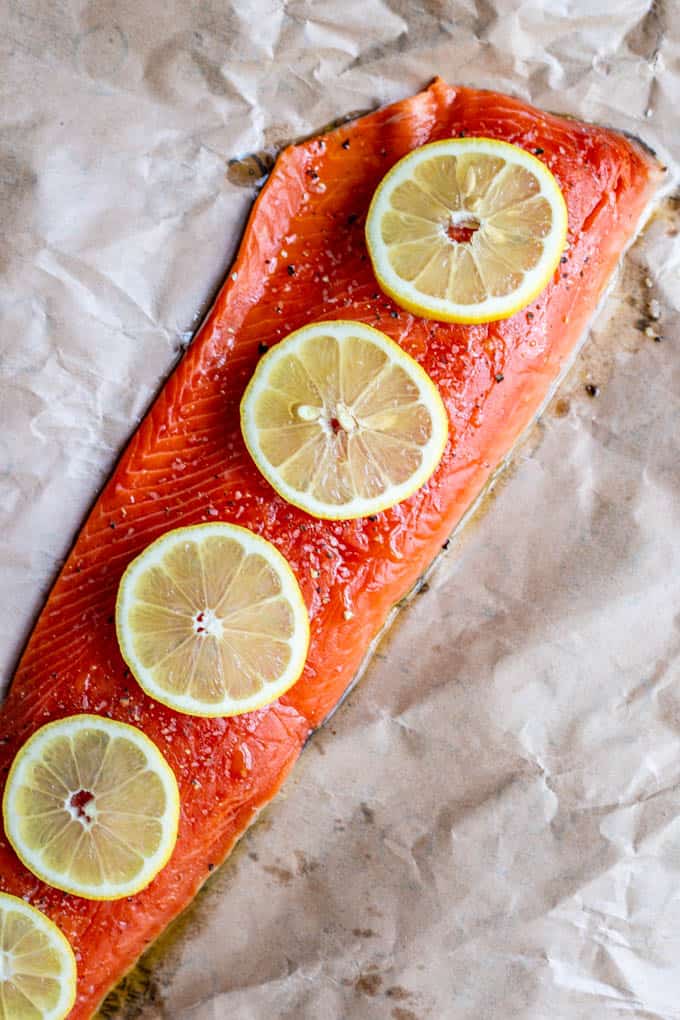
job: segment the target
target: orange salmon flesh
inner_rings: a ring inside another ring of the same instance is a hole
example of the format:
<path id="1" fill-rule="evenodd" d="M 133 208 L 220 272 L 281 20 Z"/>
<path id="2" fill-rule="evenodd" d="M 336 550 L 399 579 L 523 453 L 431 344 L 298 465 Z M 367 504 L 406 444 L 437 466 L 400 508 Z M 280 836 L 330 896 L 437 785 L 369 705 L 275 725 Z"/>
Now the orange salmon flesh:
<path id="1" fill-rule="evenodd" d="M 660 165 L 642 146 L 610 130 L 552 116 L 503 95 L 451 86 L 437 79 L 424 92 L 284 151 L 255 203 L 237 257 L 207 319 L 130 442 L 88 518 L 52 590 L 23 655 L 0 716 L 0 766 L 4 783 L 11 762 L 25 740 L 46 722 L 77 713 L 97 713 L 137 726 L 157 744 L 176 774 L 181 796 L 180 836 L 169 863 L 148 888 L 128 900 L 92 903 L 41 884 L 19 861 L 3 835 L 0 840 L 0 888 L 32 903 L 55 921 L 77 951 L 78 996 L 71 1018 L 90 1018 L 105 995 L 190 899 L 281 785 L 309 736 L 338 704 L 390 610 L 418 579 L 542 405 L 576 348 L 621 255 L 662 177 Z M 404 503 L 372 517 L 342 523 L 313 519 L 283 501 L 266 483 L 247 454 L 239 427 L 239 401 L 262 352 L 292 331 L 315 320 L 355 319 L 383 330 L 421 364 L 438 387 L 449 415 L 450 437 L 442 461 L 429 483 Z M 464 135 L 495 137 L 529 149 L 551 169 L 564 193 L 569 215 L 568 248 L 549 285 L 530 306 L 505 321 L 469 326 L 429 322 L 400 309 L 376 286 L 364 240 L 365 218 L 374 189 L 391 166 L 413 148 L 435 140 Z M 303 677 L 280 701 L 246 716 L 214 719 L 185 717 L 147 698 L 123 664 L 114 632 L 114 605 L 120 577 L 131 560 L 169 528 L 219 520 L 243 525 L 273 542 L 289 562 L 301 586 L 311 619 L 311 645 Z"/>

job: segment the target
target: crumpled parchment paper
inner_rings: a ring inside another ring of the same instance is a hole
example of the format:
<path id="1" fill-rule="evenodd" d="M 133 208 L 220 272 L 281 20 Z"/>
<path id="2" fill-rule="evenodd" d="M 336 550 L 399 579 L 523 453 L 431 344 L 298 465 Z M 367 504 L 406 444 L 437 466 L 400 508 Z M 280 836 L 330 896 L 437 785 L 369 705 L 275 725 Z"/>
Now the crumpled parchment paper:
<path id="1" fill-rule="evenodd" d="M 514 466 L 411 604 L 349 701 L 307 748 L 291 781 L 184 917 L 105 1004 L 103 1016 L 152 1020 L 507 1020 L 678 1019 L 680 1009 L 680 199 L 669 198 L 636 244 L 587 348 L 544 419 L 515 456 Z M 674 172 L 680 157 L 680 12 L 676 0 L 456 0 L 90 0 L 0 0 L 0 676 L 5 684 L 62 557 L 126 439 L 191 336 L 229 264 L 257 186 L 278 145 L 338 118 L 414 92 L 437 73 L 454 82 L 507 90 L 545 107 L 634 131 L 658 150 Z"/>

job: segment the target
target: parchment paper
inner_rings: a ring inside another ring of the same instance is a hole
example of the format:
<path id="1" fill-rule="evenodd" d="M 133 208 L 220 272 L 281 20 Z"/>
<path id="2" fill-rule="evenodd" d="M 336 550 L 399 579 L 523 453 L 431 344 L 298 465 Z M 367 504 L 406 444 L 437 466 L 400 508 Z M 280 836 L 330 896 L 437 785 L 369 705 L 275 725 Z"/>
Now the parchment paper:
<path id="1" fill-rule="evenodd" d="M 350 700 L 305 752 L 292 780 L 188 913 L 104 1007 L 106 1017 L 185 1020 L 599 1020 L 603 1017 L 680 1019 L 680 200 L 667 200 L 635 249 L 581 360 L 502 484 L 405 613 Z M 6 683 L 56 569 L 122 445 L 190 337 L 227 268 L 260 178 L 280 142 L 320 129 L 327 121 L 415 92 L 437 72 L 453 82 L 504 89 L 551 109 L 597 120 L 640 134 L 674 169 L 680 157 L 680 10 L 677 2 L 637 0 L 459 0 L 0 0 L 0 675 Z"/>

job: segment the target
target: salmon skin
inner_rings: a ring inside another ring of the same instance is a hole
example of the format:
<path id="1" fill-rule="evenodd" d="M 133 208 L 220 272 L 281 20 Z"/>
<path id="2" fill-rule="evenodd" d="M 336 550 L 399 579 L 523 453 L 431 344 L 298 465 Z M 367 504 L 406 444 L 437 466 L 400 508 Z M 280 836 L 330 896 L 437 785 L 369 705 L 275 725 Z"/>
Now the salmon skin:
<path id="1" fill-rule="evenodd" d="M 90 902 L 45 886 L 22 866 L 2 833 L 0 844 L 0 888 L 34 904 L 52 918 L 74 946 L 78 963 L 78 994 L 71 1018 L 91 1017 L 103 997 L 190 899 L 284 780 L 308 738 L 339 702 L 392 608 L 419 578 L 544 402 L 572 354 L 662 175 L 657 161 L 632 140 L 608 130 L 552 116 L 503 95 L 450 86 L 438 78 L 424 92 L 284 151 L 255 204 L 236 260 L 204 324 L 137 431 L 90 514 L 50 594 L 25 651 L 0 716 L 0 764 L 4 783 L 10 763 L 25 740 L 43 723 L 76 713 L 94 712 L 136 725 L 158 745 L 178 777 L 182 805 L 178 843 L 169 863 L 148 888 L 126 901 Z M 370 518 L 342 522 L 313 519 L 283 501 L 266 483 L 246 453 L 239 426 L 239 400 L 262 352 L 287 334 L 313 320 L 355 319 L 382 329 L 422 365 L 439 388 L 450 418 L 450 439 L 439 467 L 429 483 L 404 503 Z M 377 287 L 367 255 L 363 226 L 371 196 L 387 169 L 416 146 L 462 134 L 498 138 L 525 147 L 550 167 L 564 192 L 569 214 L 569 245 L 549 286 L 531 305 L 505 321 L 471 326 L 428 322 L 398 308 Z M 122 570 L 151 542 L 171 528 L 216 520 L 238 523 L 268 538 L 284 554 L 298 578 L 311 617 L 311 645 L 303 678 L 278 702 L 243 717 L 211 719 L 182 716 L 147 697 L 131 676 L 119 654 L 114 627 L 114 602 Z"/>

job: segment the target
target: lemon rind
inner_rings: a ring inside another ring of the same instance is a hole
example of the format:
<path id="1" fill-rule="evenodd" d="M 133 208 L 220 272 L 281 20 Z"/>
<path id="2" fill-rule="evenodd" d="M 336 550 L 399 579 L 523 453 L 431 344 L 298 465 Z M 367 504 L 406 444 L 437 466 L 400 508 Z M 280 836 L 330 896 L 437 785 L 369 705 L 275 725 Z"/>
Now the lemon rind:
<path id="1" fill-rule="evenodd" d="M 65 1020 L 75 1004 L 77 992 L 77 965 L 73 948 L 61 929 L 43 912 L 24 900 L 6 892 L 0 892 L 0 910 L 7 904 L 6 909 L 16 911 L 27 917 L 53 942 L 61 961 L 68 963 L 68 969 L 62 968 L 58 977 L 64 996 L 54 1009 L 43 1013 L 43 1020 Z"/>
<path id="2" fill-rule="evenodd" d="M 209 522 L 179 528 L 165 533 L 144 549 L 127 567 L 121 579 L 116 600 L 115 619 L 119 647 L 123 658 L 139 685 L 150 698 L 181 714 L 206 718 L 222 718 L 233 717 L 255 711 L 272 703 L 282 696 L 299 680 L 306 662 L 310 638 L 310 628 L 308 611 L 297 579 L 287 560 L 271 542 L 247 528 L 227 522 Z M 127 638 L 127 626 L 125 620 L 131 595 L 131 584 L 136 574 L 155 553 L 160 553 L 164 546 L 171 546 L 181 533 L 188 538 L 201 532 L 207 534 L 239 536 L 238 540 L 246 547 L 250 545 L 253 552 L 264 555 L 286 582 L 284 592 L 293 610 L 295 642 L 291 644 L 294 654 L 283 682 L 269 685 L 262 693 L 243 700 L 228 698 L 216 705 L 207 706 L 198 700 L 187 696 L 173 697 L 151 679 L 146 669 L 139 664 Z"/>
<path id="3" fill-rule="evenodd" d="M 317 519 L 336 521 L 360 519 L 389 509 L 408 499 L 426 484 L 439 465 L 448 439 L 448 415 L 437 386 L 420 364 L 387 335 L 371 326 L 356 320 L 332 319 L 310 323 L 292 332 L 262 357 L 244 392 L 240 409 L 242 434 L 249 453 L 261 473 L 278 494 L 290 504 Z M 249 405 L 266 381 L 265 375 L 269 368 L 281 354 L 285 343 L 290 351 L 290 346 L 301 342 L 311 334 L 345 336 L 350 332 L 359 336 L 363 333 L 380 346 L 391 358 L 404 367 L 418 385 L 433 421 L 433 436 L 426 448 L 428 456 L 423 458 L 423 465 L 404 483 L 390 489 L 384 498 L 360 499 L 335 507 L 313 498 L 303 499 L 298 491 L 284 482 L 270 466 L 261 450 Z"/>
<path id="4" fill-rule="evenodd" d="M 430 143 L 408 153 L 392 167 L 378 185 L 370 204 L 365 227 L 366 242 L 374 273 L 381 288 L 401 307 L 421 317 L 438 321 L 472 325 L 507 319 L 528 306 L 545 289 L 558 265 L 567 241 L 568 213 L 563 194 L 551 170 L 533 154 L 519 146 L 497 139 L 478 137 L 445 139 Z M 468 151 L 501 155 L 505 160 L 534 170 L 541 185 L 540 194 L 549 201 L 554 217 L 551 244 L 545 244 L 546 256 L 524 277 L 531 282 L 522 285 L 507 298 L 489 298 L 477 304 L 464 305 L 442 299 L 429 299 L 392 270 L 384 253 L 384 247 L 380 234 L 380 222 L 384 213 L 388 210 L 391 191 L 401 179 L 408 179 L 410 175 L 403 171 L 426 160 L 433 150 L 450 152 L 455 155 Z"/>
<path id="5" fill-rule="evenodd" d="M 5 832 L 14 851 L 28 870 L 46 884 L 77 897 L 94 901 L 112 901 L 136 895 L 148 886 L 167 864 L 174 851 L 178 835 L 180 812 L 180 799 L 177 779 L 166 758 L 154 742 L 139 729 L 127 723 L 88 713 L 80 713 L 47 723 L 32 734 L 17 752 L 8 775 L 3 798 L 2 807 Z M 65 724 L 79 723 L 86 721 L 91 725 L 111 726 L 134 734 L 133 739 L 146 752 L 148 744 L 152 749 L 152 760 L 158 761 L 165 791 L 168 796 L 168 817 L 161 820 L 167 836 L 162 852 L 149 859 L 155 862 L 143 870 L 139 881 L 116 887 L 106 884 L 107 891 L 97 891 L 63 881 L 50 870 L 41 868 L 25 850 L 14 829 L 14 819 L 11 804 L 13 781 L 31 748 L 44 739 L 46 732 L 66 728 Z"/>

